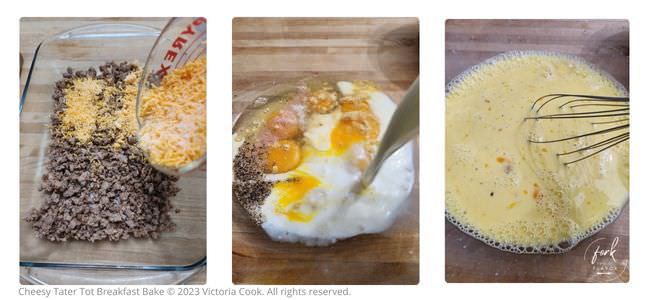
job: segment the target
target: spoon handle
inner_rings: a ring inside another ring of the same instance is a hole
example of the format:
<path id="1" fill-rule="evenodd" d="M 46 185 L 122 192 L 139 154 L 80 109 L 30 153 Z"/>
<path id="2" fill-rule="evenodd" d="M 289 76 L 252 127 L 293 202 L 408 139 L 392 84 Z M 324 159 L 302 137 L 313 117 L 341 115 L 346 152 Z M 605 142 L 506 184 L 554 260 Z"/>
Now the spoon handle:
<path id="1" fill-rule="evenodd" d="M 367 168 L 362 175 L 361 182 L 364 188 L 371 184 L 384 161 L 416 135 L 419 129 L 419 76 L 409 88 L 405 96 L 399 104 L 390 121 L 386 131 L 381 140 L 377 153 Z"/>

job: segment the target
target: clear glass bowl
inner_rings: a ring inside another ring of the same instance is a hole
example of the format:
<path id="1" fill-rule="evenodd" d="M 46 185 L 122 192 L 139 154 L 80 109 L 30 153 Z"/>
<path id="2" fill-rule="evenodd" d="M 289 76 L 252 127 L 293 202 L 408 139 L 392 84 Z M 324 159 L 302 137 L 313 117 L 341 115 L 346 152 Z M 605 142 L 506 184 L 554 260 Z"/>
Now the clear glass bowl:
<path id="1" fill-rule="evenodd" d="M 45 39 L 37 48 L 27 77 L 20 104 L 20 255 L 21 277 L 25 282 L 45 284 L 164 284 L 181 283 L 206 266 L 206 193 L 205 168 L 200 168 L 177 181 L 181 191 L 172 199 L 174 206 L 180 209 L 180 213 L 171 215 L 177 227 L 175 232 L 161 234 L 159 239 L 132 239 L 115 242 L 106 241 L 91 243 L 83 241 L 73 241 L 62 243 L 55 243 L 40 239 L 35 235 L 30 224 L 22 220 L 32 208 L 42 205 L 43 198 L 38 188 L 46 159 L 45 155 L 49 138 L 48 127 L 53 106 L 51 95 L 56 81 L 60 79 L 66 68 L 85 69 L 98 66 L 108 61 L 142 62 L 146 60 L 152 46 L 160 33 L 159 29 L 139 25 L 121 24 L 100 24 L 76 28 Z"/>
<path id="2" fill-rule="evenodd" d="M 143 76 L 139 84 L 136 104 L 137 108 L 138 123 L 142 127 L 142 123 L 139 117 L 139 111 L 143 95 L 154 86 L 150 83 L 155 76 L 154 82 L 163 78 L 165 74 L 171 73 L 174 69 L 179 68 L 204 56 L 207 54 L 207 32 L 206 19 L 199 17 L 197 18 L 172 18 L 162 31 L 159 36 L 149 54 L 143 69 L 143 74 L 147 74 L 147 77 Z M 165 173 L 175 175 L 184 174 L 193 170 L 205 163 L 207 152 L 203 156 L 188 164 L 177 169 L 171 169 L 165 166 L 153 165 L 159 170 Z"/>
<path id="3" fill-rule="evenodd" d="M 232 86 L 232 119 L 234 123 L 257 96 L 272 95 L 299 80 L 314 77 L 326 80 L 370 80 L 377 84 L 378 88 L 395 101 L 400 101 L 419 72 L 419 26 L 416 18 L 235 18 L 232 22 L 233 37 Z M 326 247 L 309 247 L 302 244 L 275 242 L 249 218 L 245 210 L 234 200 L 232 207 L 232 282 L 238 284 L 418 284 L 420 271 L 419 222 L 419 164 L 417 139 L 414 149 L 415 184 L 402 213 L 387 230 L 378 234 L 365 234 L 346 239 Z"/>
<path id="4" fill-rule="evenodd" d="M 415 139 L 412 143 L 415 174 L 415 180 L 407 199 L 400 208 L 399 214 L 389 228 L 382 232 L 374 234 L 363 234 L 340 240 L 333 244 L 325 247 L 313 247 L 297 243 L 275 242 L 263 230 L 252 222 L 247 213 L 233 196 L 232 213 L 233 222 L 232 245 L 232 280 L 234 284 L 417 284 L 419 280 L 419 140 Z M 287 91 L 295 91 L 297 83 L 301 81 L 319 80 L 332 82 L 357 79 L 353 77 L 339 76 L 307 76 L 303 77 L 288 77 L 280 81 L 258 81 L 244 89 L 233 91 L 232 112 L 233 134 L 241 124 L 247 124 L 254 116 L 258 97 L 268 99 Z M 403 95 L 407 90 L 397 90 L 389 84 L 375 82 L 382 92 Z M 401 98 L 391 98 L 398 103 Z M 377 249 L 382 249 L 382 253 L 376 253 Z M 352 272 L 349 267 L 356 266 Z M 368 253 L 373 253 L 369 258 Z"/>

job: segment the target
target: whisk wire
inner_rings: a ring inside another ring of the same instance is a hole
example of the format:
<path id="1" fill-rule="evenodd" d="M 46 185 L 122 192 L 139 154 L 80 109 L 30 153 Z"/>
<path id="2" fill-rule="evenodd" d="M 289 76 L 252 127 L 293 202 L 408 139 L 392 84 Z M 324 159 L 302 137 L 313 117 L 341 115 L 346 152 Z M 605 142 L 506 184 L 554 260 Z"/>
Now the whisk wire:
<path id="1" fill-rule="evenodd" d="M 623 122 L 629 122 L 629 119 L 627 118 L 623 119 L 615 120 L 611 121 L 595 122 L 590 123 L 593 125 L 602 124 L 609 124 Z"/>
<path id="2" fill-rule="evenodd" d="M 594 122 L 590 122 L 591 125 L 612 124 L 611 127 L 582 134 L 579 134 L 568 137 L 546 140 L 541 140 L 529 139 L 529 143 L 540 144 L 555 143 L 578 139 L 593 136 L 605 135 L 612 132 L 625 131 L 612 137 L 608 137 L 599 141 L 579 148 L 574 150 L 555 154 L 559 157 L 570 157 L 570 155 L 576 155 L 580 154 L 584 155 L 564 163 L 566 165 L 578 162 L 594 156 L 621 143 L 629 140 L 629 97 L 621 97 L 577 94 L 557 93 L 543 96 L 534 101 L 531 110 L 537 115 L 524 118 L 524 121 L 529 120 L 579 119 L 593 118 L 595 119 L 625 117 L 612 120 Z M 565 101 L 555 108 L 559 109 L 563 109 L 568 105 L 570 110 L 579 109 L 583 109 L 591 107 L 606 107 L 612 109 L 606 109 L 587 111 L 576 111 L 561 113 L 539 114 L 545 106 L 552 102 L 563 100 Z M 569 105 L 573 103 L 580 103 L 578 104 Z"/>
<path id="3" fill-rule="evenodd" d="M 609 143 L 615 142 L 621 139 L 627 138 L 629 137 L 629 133 L 625 133 L 627 134 L 624 134 L 609 138 L 592 145 L 586 146 L 582 148 L 577 149 L 573 151 L 556 154 L 559 156 L 568 155 L 579 152 L 587 150 L 597 149 L 598 148 Z"/>
<path id="4" fill-rule="evenodd" d="M 602 152 L 619 144 L 628 140 L 629 140 L 629 137 L 627 137 L 612 144 L 593 153 L 589 154 L 588 155 L 575 160 L 564 163 L 566 165 L 567 165 L 581 161 L 596 155 Z"/>
<path id="5" fill-rule="evenodd" d="M 578 105 L 573 105 L 569 107 L 572 109 L 578 107 L 596 106 L 615 107 L 629 107 L 629 105 L 627 104 L 576 104 Z"/>
<path id="6" fill-rule="evenodd" d="M 581 98 L 568 101 L 558 107 L 561 109 L 565 106 L 572 103 L 578 102 L 582 102 L 611 103 L 623 103 L 627 102 L 624 98 L 620 98 L 616 97 L 618 98 L 604 99 L 595 99 Z M 628 104 L 622 104 L 625 105 L 630 105 Z"/>
<path id="7" fill-rule="evenodd" d="M 569 137 L 565 138 L 550 140 L 529 140 L 529 142 L 534 143 L 551 143 L 565 141 L 575 139 L 577 139 L 589 136 L 607 133 L 611 132 L 625 129 L 629 127 L 629 124 L 625 124 L 627 125 L 622 125 L 615 127 L 601 130 L 588 133 Z"/>
<path id="8" fill-rule="evenodd" d="M 566 118 L 576 118 L 576 117 L 580 118 L 597 117 L 607 117 L 629 115 L 629 108 L 623 109 L 616 109 L 599 111 L 587 112 L 562 113 L 532 117 L 528 117 L 524 119 L 550 119 L 559 118 L 557 119 Z"/>
<path id="9" fill-rule="evenodd" d="M 535 112 L 538 112 L 545 106 L 549 103 L 555 100 L 568 97 L 575 97 L 579 99 L 574 99 L 571 101 L 599 101 L 622 102 L 629 102 L 629 98 L 625 97 L 601 96 L 589 95 L 575 94 L 570 94 L 558 93 L 554 94 L 549 94 L 541 97 L 536 100 L 533 104 L 531 109 L 535 110 L 535 106 L 546 98 L 551 98 L 542 103 Z"/>

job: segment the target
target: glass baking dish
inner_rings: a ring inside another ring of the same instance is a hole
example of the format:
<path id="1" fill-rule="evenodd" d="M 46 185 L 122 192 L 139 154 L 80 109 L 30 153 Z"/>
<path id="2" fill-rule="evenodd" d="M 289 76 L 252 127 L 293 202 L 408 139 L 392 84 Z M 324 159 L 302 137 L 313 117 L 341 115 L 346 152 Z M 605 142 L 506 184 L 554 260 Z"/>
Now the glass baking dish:
<path id="1" fill-rule="evenodd" d="M 104 241 L 92 243 L 84 241 L 74 241 L 55 243 L 38 238 L 32 230 L 31 225 L 23 220 L 30 210 L 41 205 L 43 196 L 38 190 L 46 159 L 45 155 L 49 138 L 49 116 L 53 109 L 51 96 L 55 81 L 59 80 L 67 67 L 84 70 L 90 67 L 96 67 L 108 61 L 123 61 L 136 62 L 142 66 L 160 32 L 158 28 L 127 24 L 96 24 L 73 29 L 45 39 L 36 49 L 27 77 L 20 104 L 20 273 L 22 282 L 42 284 L 165 284 L 182 283 L 206 266 L 206 171 L 205 166 L 183 176 L 177 183 L 181 190 L 171 201 L 181 212 L 171 214 L 177 226 L 174 232 L 161 234 L 159 239 L 132 239 L 115 242 Z"/>

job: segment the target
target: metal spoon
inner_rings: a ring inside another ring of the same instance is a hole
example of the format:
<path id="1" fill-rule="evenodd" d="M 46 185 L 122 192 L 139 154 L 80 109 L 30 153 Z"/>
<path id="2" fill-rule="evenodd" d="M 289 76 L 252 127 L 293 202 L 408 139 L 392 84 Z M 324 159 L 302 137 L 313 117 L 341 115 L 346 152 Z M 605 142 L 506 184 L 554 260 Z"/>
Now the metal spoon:
<path id="1" fill-rule="evenodd" d="M 403 99 L 392 116 L 386 131 L 382 138 L 377 152 L 373 159 L 362 175 L 360 183 L 357 187 L 356 191 L 360 192 L 371 184 L 385 160 L 413 138 L 419 132 L 419 76 L 409 88 Z"/>

